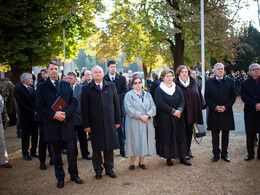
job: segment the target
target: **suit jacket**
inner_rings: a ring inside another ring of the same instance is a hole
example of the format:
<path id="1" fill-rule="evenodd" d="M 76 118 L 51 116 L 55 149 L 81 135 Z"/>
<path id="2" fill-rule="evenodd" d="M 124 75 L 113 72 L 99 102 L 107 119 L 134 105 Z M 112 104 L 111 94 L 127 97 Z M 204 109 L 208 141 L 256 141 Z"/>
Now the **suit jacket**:
<path id="1" fill-rule="evenodd" d="M 77 107 L 74 113 L 73 112 L 74 125 L 82 125 L 81 109 L 81 101 L 82 85 L 77 83 L 75 84 L 75 88 L 73 92 L 74 97 L 76 98 L 78 103 L 77 106 Z"/>
<path id="2" fill-rule="evenodd" d="M 118 98 L 119 96 L 120 107 L 121 115 L 123 116 L 125 115 L 124 106 L 124 97 L 125 95 L 128 91 L 125 77 L 122 76 L 116 73 L 115 78 L 114 84 L 115 84 L 117 90 Z M 104 81 L 105 80 L 109 82 L 113 82 L 110 79 L 109 75 L 107 73 L 104 77 Z"/>
<path id="3" fill-rule="evenodd" d="M 33 128 L 35 124 L 34 123 L 34 116 L 36 112 L 35 99 L 35 90 L 34 88 L 30 86 L 29 89 L 30 87 L 31 93 L 21 82 L 17 84 L 16 85 L 14 89 L 14 94 L 17 104 L 19 108 L 20 114 L 20 118 L 21 128 L 24 129 Z"/>
<path id="4" fill-rule="evenodd" d="M 260 133 L 260 111 L 256 112 L 256 108 L 255 107 L 257 103 L 260 103 L 260 80 L 257 87 L 255 81 L 251 76 L 248 79 L 244 80 L 241 84 L 241 97 L 243 102 L 245 103 L 244 108 L 244 113 L 245 125 L 246 133 L 250 133 L 251 134 L 256 133 Z"/>
<path id="5" fill-rule="evenodd" d="M 206 81 L 205 90 L 205 97 L 206 103 L 209 108 L 208 123 L 208 130 L 233 130 L 235 129 L 233 113 L 232 107 L 236 99 L 236 93 L 234 84 L 234 80 L 224 76 L 222 80 L 220 82 L 216 80 L 216 77 L 213 78 Z M 215 107 L 219 105 L 223 105 L 226 107 L 226 111 L 222 113 L 215 111 Z"/>
<path id="6" fill-rule="evenodd" d="M 112 82 L 108 82 L 103 79 L 103 87 L 101 91 L 94 81 L 82 87 L 81 106 L 81 110 L 84 129 L 85 128 L 91 127 L 91 141 L 92 147 L 94 151 L 104 151 L 118 149 L 119 145 L 117 132 L 114 124 L 120 124 L 120 109 L 118 97 L 115 86 Z"/>
<path id="7" fill-rule="evenodd" d="M 37 110 L 44 118 L 44 137 L 46 142 L 53 142 L 69 140 L 74 139 L 75 135 L 74 124 L 72 115 L 75 110 L 77 106 L 77 102 L 76 98 L 74 98 L 72 89 L 69 82 L 60 80 L 58 85 L 55 88 L 48 76 L 48 78 L 43 82 L 37 87 L 36 96 L 36 104 Z M 66 118 L 67 118 L 66 122 L 60 121 L 53 118 L 56 113 L 50 108 L 59 96 L 69 105 L 65 110 L 63 110 L 66 114 Z"/>
<path id="8" fill-rule="evenodd" d="M 154 94 L 157 87 L 159 87 L 160 83 L 160 81 L 161 80 L 157 79 L 155 80 L 154 80 L 151 86 L 150 91 L 151 94 L 154 99 Z"/>

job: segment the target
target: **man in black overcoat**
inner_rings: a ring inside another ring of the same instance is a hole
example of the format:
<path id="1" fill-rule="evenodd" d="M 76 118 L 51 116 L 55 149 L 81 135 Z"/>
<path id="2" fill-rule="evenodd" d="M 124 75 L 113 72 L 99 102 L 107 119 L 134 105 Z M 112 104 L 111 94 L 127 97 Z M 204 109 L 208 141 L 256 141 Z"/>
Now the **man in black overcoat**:
<path id="1" fill-rule="evenodd" d="M 260 65 L 255 63 L 256 64 L 251 64 L 249 67 L 249 73 L 250 75 L 248 79 L 244 80 L 241 84 L 241 96 L 242 100 L 245 104 L 244 109 L 244 115 L 245 125 L 247 140 L 247 148 L 248 154 L 245 158 L 246 161 L 253 159 L 255 154 L 254 149 L 254 139 L 255 135 L 260 133 L 260 85 L 259 81 L 260 75 Z M 260 143 L 258 143 L 257 158 L 260 159 Z"/>
<path id="2" fill-rule="evenodd" d="M 214 65 L 214 69 L 215 77 L 206 81 L 205 92 L 205 98 L 208 108 L 209 106 L 208 123 L 208 130 L 212 130 L 212 138 L 213 152 L 214 156 L 212 160 L 214 162 L 218 161 L 220 152 L 221 152 L 221 158 L 225 160 L 226 162 L 230 162 L 230 158 L 227 156 L 228 152 L 227 152 L 229 140 L 229 131 L 235 129 L 233 113 L 232 107 L 236 99 L 236 95 L 234 83 L 233 79 L 227 78 L 229 77 L 224 76 L 224 66 L 221 62 Z M 222 132 L 222 150 L 220 150 L 219 145 L 219 135 L 221 130 Z"/>
<path id="3" fill-rule="evenodd" d="M 33 83 L 32 75 L 28 73 L 23 73 L 21 76 L 21 82 L 16 85 L 14 89 L 14 94 L 20 113 L 20 120 L 22 131 L 22 150 L 23 158 L 28 161 L 32 160 L 31 156 L 38 157 L 37 158 L 40 156 L 36 153 L 38 138 L 38 133 L 37 124 L 34 120 L 35 114 L 36 116 L 35 95 L 35 89 L 31 86 Z M 31 141 L 30 156 L 28 150 L 29 148 L 30 137 L 31 137 Z"/>
<path id="4" fill-rule="evenodd" d="M 62 188 L 64 185 L 64 179 L 65 175 L 62 163 L 61 150 L 61 142 L 65 143 L 67 149 L 68 169 L 71 179 L 77 183 L 82 184 L 83 180 L 80 179 L 78 175 L 77 164 L 77 152 L 75 138 L 75 133 L 73 119 L 72 115 L 76 108 L 77 104 L 76 98 L 74 98 L 72 89 L 69 82 L 60 80 L 58 76 L 59 74 L 59 65 L 54 61 L 48 63 L 47 68 L 48 73 L 49 77 L 37 87 L 37 93 L 36 102 L 37 110 L 44 118 L 44 137 L 46 142 L 49 142 L 51 150 L 52 158 L 55 170 L 55 174 L 58 181 L 57 186 L 58 188 Z M 67 108 L 56 112 L 51 109 L 52 106 L 59 96 L 63 99 L 68 106 Z"/>
<path id="5" fill-rule="evenodd" d="M 116 175 L 113 171 L 114 164 L 113 157 L 113 150 L 118 149 L 119 147 L 118 137 L 116 129 L 120 126 L 120 107 L 118 97 L 114 83 L 108 82 L 102 79 L 104 75 L 103 70 L 100 66 L 94 66 L 92 69 L 92 74 L 93 80 L 89 84 L 82 87 L 81 105 L 81 109 L 83 124 L 85 131 L 89 133 L 91 132 L 91 141 L 93 153 L 92 158 L 93 167 L 96 173 L 95 179 L 101 179 L 104 166 L 106 174 L 115 179 Z M 103 152 L 104 158 L 104 164 L 103 160 L 101 152 Z"/>
<path id="6" fill-rule="evenodd" d="M 120 104 L 121 120 L 120 126 L 117 130 L 118 132 L 118 136 L 120 147 L 120 154 L 125 157 L 125 134 L 124 123 L 125 119 L 124 102 L 124 97 L 128 90 L 127 89 L 126 78 L 116 73 L 116 62 L 112 60 L 110 60 L 109 62 L 108 60 L 107 67 L 108 73 L 104 76 L 104 80 L 114 83 L 116 87 L 119 100 Z"/>

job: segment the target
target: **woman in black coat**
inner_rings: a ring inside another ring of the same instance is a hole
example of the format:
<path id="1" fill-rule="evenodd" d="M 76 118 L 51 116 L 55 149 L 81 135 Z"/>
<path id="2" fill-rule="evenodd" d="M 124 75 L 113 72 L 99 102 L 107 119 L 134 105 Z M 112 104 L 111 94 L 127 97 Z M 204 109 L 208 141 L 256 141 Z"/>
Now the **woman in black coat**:
<path id="1" fill-rule="evenodd" d="M 186 128 L 187 150 L 188 154 L 187 155 L 187 159 L 192 158 L 193 156 L 190 150 L 191 143 L 192 139 L 193 127 L 194 123 L 201 124 L 203 124 L 202 108 L 202 104 L 206 105 L 205 104 L 204 100 L 202 97 L 201 92 L 197 83 L 195 79 L 193 79 L 190 75 L 191 73 L 190 68 L 184 65 L 182 65 L 177 68 L 176 72 L 177 78 L 175 79 L 175 83 L 179 86 L 183 94 L 185 102 L 185 106 L 183 112 Z"/>
<path id="2" fill-rule="evenodd" d="M 184 119 L 182 113 L 184 106 L 184 100 L 183 95 L 180 88 L 173 82 L 173 71 L 169 69 L 164 69 L 161 74 L 161 78 L 163 81 L 160 85 L 156 90 L 154 100 L 157 107 L 157 114 L 155 118 L 157 123 L 156 130 L 156 149 L 158 155 L 167 159 L 167 166 L 173 166 L 173 163 L 171 159 L 175 159 L 180 156 L 180 162 L 186 165 L 190 166 L 191 164 L 185 158 L 187 151 L 186 136 Z"/>

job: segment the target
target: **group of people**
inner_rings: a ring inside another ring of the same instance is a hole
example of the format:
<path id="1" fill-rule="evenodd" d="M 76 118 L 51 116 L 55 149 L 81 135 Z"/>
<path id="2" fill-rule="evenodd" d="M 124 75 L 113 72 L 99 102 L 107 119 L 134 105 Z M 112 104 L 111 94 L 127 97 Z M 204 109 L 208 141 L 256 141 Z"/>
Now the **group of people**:
<path id="1" fill-rule="evenodd" d="M 184 65 L 177 67 L 176 77 L 171 69 L 163 69 L 159 79 L 157 74 L 153 74 L 153 81 L 149 93 L 143 89 L 143 81 L 140 75 L 121 75 L 116 72 L 116 62 L 112 60 L 107 63 L 108 74 L 104 75 L 103 69 L 99 66 L 95 66 L 89 71 L 85 73 L 85 80 L 82 84 L 78 84 L 76 72 L 69 72 L 66 76 L 66 81 L 59 78 L 59 65 L 54 61 L 49 62 L 46 69 L 41 70 L 42 81 L 37 84 L 37 91 L 32 86 L 32 76 L 28 73 L 21 74 L 21 82 L 16 85 L 14 93 L 19 109 L 22 132 L 22 152 L 25 160 L 31 160 L 31 156 L 39 157 L 41 169 L 46 170 L 46 151 L 49 147 L 51 159 L 54 165 L 58 188 L 63 188 L 65 175 L 62 161 L 61 150 L 63 146 L 67 149 L 68 169 L 71 180 L 79 184 L 85 183 L 79 176 L 77 165 L 78 152 L 76 135 L 78 136 L 82 157 L 92 161 L 96 179 L 101 179 L 104 168 L 105 174 L 113 178 L 118 177 L 114 171 L 114 150 L 119 149 L 122 156 L 130 158 L 129 168 L 132 172 L 136 167 L 135 162 L 138 157 L 138 168 L 147 169 L 145 162 L 145 156 L 158 155 L 166 160 L 167 166 L 173 166 L 173 159 L 179 158 L 181 163 L 188 166 L 192 165 L 189 160 L 194 157 L 191 151 L 193 124 L 203 124 L 202 110 L 208 108 L 207 127 L 212 133 L 213 162 L 219 161 L 220 156 L 225 161 L 230 162 L 228 155 L 229 131 L 235 129 L 232 107 L 236 99 L 236 94 L 234 81 L 224 75 L 224 65 L 220 63 L 214 64 L 214 77 L 206 81 L 204 98 L 202 95 L 200 83 L 190 68 Z M 259 85 L 260 69 L 259 64 L 251 64 L 249 68 L 250 77 L 241 84 L 241 96 L 245 104 L 245 123 L 247 138 L 247 146 L 248 154 L 244 160 L 250 160 L 254 158 L 254 135 L 260 131 L 260 89 Z M 91 133 L 92 157 L 89 152 L 86 133 Z M 39 156 L 36 151 L 38 136 L 38 127 L 40 131 Z M 258 144 L 257 156 L 260 160 L 260 144 Z M 221 149 L 219 141 L 220 131 L 222 135 Z M 31 146 L 29 154 L 29 144 L 31 136 Z"/>

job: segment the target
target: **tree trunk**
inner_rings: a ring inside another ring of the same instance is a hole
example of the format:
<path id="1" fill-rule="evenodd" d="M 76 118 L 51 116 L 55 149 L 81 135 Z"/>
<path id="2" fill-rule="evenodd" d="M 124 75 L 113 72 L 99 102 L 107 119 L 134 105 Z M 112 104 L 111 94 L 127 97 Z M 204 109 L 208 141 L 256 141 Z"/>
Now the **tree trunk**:
<path id="1" fill-rule="evenodd" d="M 21 74 L 26 72 L 31 73 L 32 71 L 32 69 L 26 69 L 28 70 L 24 69 L 18 69 L 17 67 L 13 66 L 12 65 L 11 70 L 12 82 L 15 84 L 19 82 L 20 82 L 20 78 Z"/>
<path id="2" fill-rule="evenodd" d="M 174 71 L 176 71 L 177 67 L 181 65 L 184 65 L 184 40 L 182 40 L 182 33 L 179 33 L 175 34 L 175 43 L 174 56 L 173 54 L 174 60 Z"/>
<path id="3" fill-rule="evenodd" d="M 142 63 L 142 66 L 144 75 L 144 79 L 145 87 L 147 86 L 146 77 L 147 79 L 147 67 L 145 63 Z"/>

